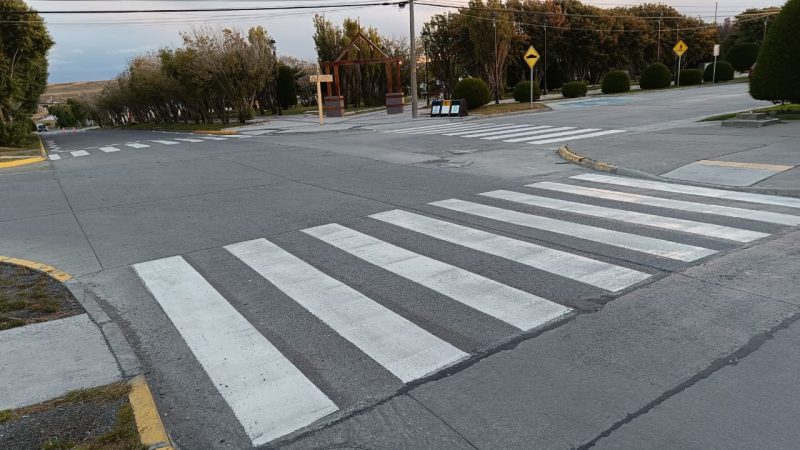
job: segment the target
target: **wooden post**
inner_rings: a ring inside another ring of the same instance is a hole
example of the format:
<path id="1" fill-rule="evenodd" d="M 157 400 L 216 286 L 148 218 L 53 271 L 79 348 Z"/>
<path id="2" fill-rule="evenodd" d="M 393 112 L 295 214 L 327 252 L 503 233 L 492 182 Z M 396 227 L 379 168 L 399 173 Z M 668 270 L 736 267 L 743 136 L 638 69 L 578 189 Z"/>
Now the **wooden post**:
<path id="1" fill-rule="evenodd" d="M 393 81 L 392 70 L 393 70 L 390 63 L 386 63 L 387 86 L 387 93 L 392 93 L 393 91 Z"/>

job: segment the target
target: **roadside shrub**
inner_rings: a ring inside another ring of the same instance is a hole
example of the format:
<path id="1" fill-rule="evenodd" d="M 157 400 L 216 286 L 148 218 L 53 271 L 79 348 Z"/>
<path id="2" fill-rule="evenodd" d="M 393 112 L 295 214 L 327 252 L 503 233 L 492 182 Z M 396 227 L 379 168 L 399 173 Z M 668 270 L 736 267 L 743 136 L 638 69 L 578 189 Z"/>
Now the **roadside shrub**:
<path id="1" fill-rule="evenodd" d="M 757 60 L 759 49 L 759 45 L 753 42 L 737 43 L 730 48 L 725 56 L 725 60 L 731 63 L 731 64 L 736 71 L 743 72 L 748 71 Z"/>
<path id="2" fill-rule="evenodd" d="M 680 73 L 680 86 L 698 85 L 703 83 L 703 70 L 699 69 L 683 69 Z"/>
<path id="3" fill-rule="evenodd" d="M 12 123 L 4 122 L 0 122 L 0 146 L 8 146 L 15 147 L 27 144 L 32 128 L 36 126 L 28 119 L 20 119 Z"/>
<path id="4" fill-rule="evenodd" d="M 603 94 L 628 92 L 630 89 L 630 79 L 628 75 L 625 71 L 618 70 L 607 73 L 603 78 L 601 84 L 601 90 Z"/>
<path id="5" fill-rule="evenodd" d="M 585 82 L 581 81 L 572 81 L 563 85 L 561 89 L 562 96 L 568 98 L 573 98 L 586 96 L 587 92 L 587 86 Z"/>
<path id="6" fill-rule="evenodd" d="M 800 72 L 797 68 L 797 62 L 800 58 L 800 46 L 797 42 L 797 31 L 800 27 L 800 0 L 789 0 L 784 5 L 780 12 L 772 22 L 758 57 L 757 69 L 753 72 L 750 84 L 750 93 L 753 98 L 763 100 L 782 101 L 786 100 L 796 103 L 800 103 Z"/>
<path id="7" fill-rule="evenodd" d="M 560 66 L 556 63 L 552 63 L 548 65 L 546 72 L 547 76 L 547 89 L 557 89 L 563 86 L 564 82 L 564 78 L 563 71 Z"/>
<path id="8" fill-rule="evenodd" d="M 526 103 L 531 101 L 530 97 L 531 89 L 531 81 L 521 81 L 514 86 L 513 93 L 513 97 L 515 101 L 522 103 Z M 541 96 L 541 91 L 538 83 L 533 83 L 533 101 L 538 100 Z"/>
<path id="9" fill-rule="evenodd" d="M 734 69 L 731 64 L 726 61 L 718 60 L 716 64 L 716 76 L 715 81 L 720 82 L 731 81 L 734 77 Z M 714 63 L 710 63 L 705 69 L 703 76 L 703 82 L 711 82 L 714 77 Z"/>
<path id="10" fill-rule="evenodd" d="M 295 85 L 295 79 L 294 72 L 291 67 L 281 64 L 278 66 L 277 83 L 277 92 L 278 100 L 282 108 L 285 109 L 297 105 L 297 95 Z"/>
<path id="11" fill-rule="evenodd" d="M 656 63 L 647 67 L 642 73 L 639 82 L 640 89 L 662 89 L 670 86 L 672 79 L 672 75 L 669 68 L 665 65 L 661 63 Z"/>
<path id="12" fill-rule="evenodd" d="M 478 78 L 466 78 L 457 82 L 454 88 L 452 98 L 455 99 L 466 99 L 468 108 L 471 109 L 476 109 L 481 107 L 488 103 L 491 98 L 491 94 L 487 84 L 482 80 Z"/>

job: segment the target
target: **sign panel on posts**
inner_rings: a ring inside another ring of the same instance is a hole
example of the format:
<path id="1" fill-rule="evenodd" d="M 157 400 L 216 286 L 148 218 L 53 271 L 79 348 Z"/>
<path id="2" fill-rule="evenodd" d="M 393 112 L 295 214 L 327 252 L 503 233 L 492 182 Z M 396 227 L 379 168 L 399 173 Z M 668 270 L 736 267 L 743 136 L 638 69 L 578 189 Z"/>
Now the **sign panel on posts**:
<path id="1" fill-rule="evenodd" d="M 531 45 L 524 55 L 524 60 L 531 69 L 535 66 L 538 61 L 540 56 L 536 49 Z"/>
<path id="2" fill-rule="evenodd" d="M 309 75 L 309 81 L 313 83 L 322 82 L 333 82 L 333 75 L 330 75 L 321 74 L 317 75 Z"/>
<path id="3" fill-rule="evenodd" d="M 673 48 L 674 53 L 679 56 L 681 56 L 687 51 L 689 47 L 688 46 L 683 40 L 679 40 Z"/>
<path id="4" fill-rule="evenodd" d="M 713 48 L 713 56 L 718 57 L 720 54 L 720 46 L 719 44 L 715 44 Z"/>

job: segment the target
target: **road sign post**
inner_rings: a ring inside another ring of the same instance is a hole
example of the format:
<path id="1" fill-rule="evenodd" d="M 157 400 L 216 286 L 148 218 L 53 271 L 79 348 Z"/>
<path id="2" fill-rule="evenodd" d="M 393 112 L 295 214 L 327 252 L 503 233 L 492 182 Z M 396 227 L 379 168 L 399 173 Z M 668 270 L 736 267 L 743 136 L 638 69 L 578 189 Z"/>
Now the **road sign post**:
<path id="1" fill-rule="evenodd" d="M 720 46 L 719 44 L 715 44 L 713 48 L 714 64 L 712 71 L 712 83 L 716 83 L 716 69 L 717 59 L 720 53 Z"/>
<path id="2" fill-rule="evenodd" d="M 322 97 L 321 82 L 333 82 L 333 75 L 327 75 L 318 74 L 309 76 L 309 82 L 316 82 L 319 120 L 320 125 L 324 125 L 324 117 L 323 110 Z"/>
<path id="3" fill-rule="evenodd" d="M 524 60 L 528 65 L 530 69 L 530 95 L 529 99 L 530 103 L 530 107 L 532 110 L 533 98 L 533 84 L 534 80 L 533 75 L 533 69 L 539 59 L 540 55 L 533 46 L 530 46 L 524 55 Z"/>
<path id="4" fill-rule="evenodd" d="M 680 86 L 680 76 L 682 55 L 688 50 L 688 46 L 683 40 L 679 40 L 673 48 L 673 51 L 678 57 L 677 79 L 676 86 Z"/>

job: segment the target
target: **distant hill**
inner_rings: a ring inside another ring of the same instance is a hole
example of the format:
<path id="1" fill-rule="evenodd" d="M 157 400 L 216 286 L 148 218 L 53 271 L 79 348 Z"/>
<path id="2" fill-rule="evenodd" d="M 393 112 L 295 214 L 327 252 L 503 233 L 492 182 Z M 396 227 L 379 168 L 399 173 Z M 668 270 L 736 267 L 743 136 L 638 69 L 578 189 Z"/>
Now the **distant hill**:
<path id="1" fill-rule="evenodd" d="M 40 98 L 40 104 L 50 104 L 64 101 L 69 98 L 81 97 L 83 95 L 90 95 L 100 93 L 105 85 L 114 80 L 105 80 L 103 81 L 75 82 L 49 84 L 46 91 Z"/>

